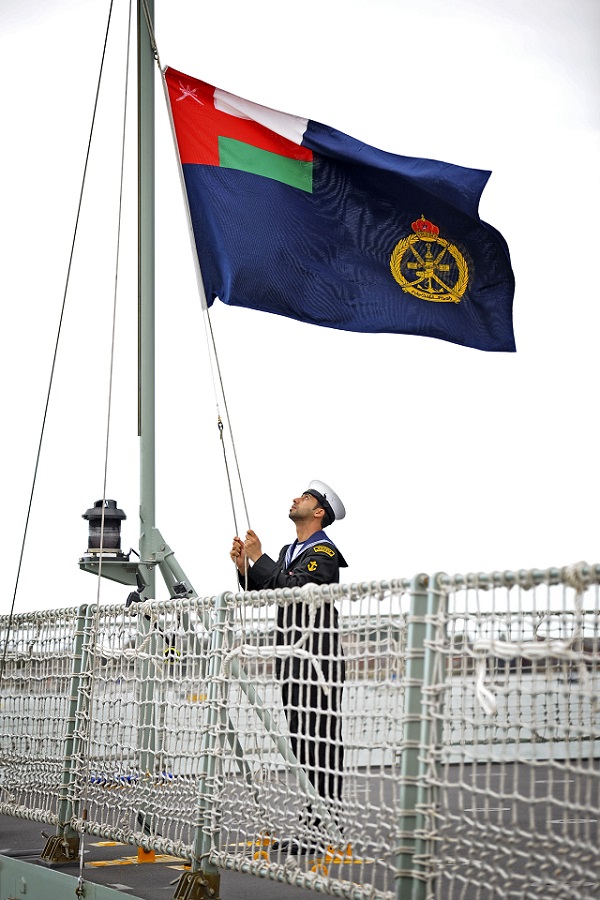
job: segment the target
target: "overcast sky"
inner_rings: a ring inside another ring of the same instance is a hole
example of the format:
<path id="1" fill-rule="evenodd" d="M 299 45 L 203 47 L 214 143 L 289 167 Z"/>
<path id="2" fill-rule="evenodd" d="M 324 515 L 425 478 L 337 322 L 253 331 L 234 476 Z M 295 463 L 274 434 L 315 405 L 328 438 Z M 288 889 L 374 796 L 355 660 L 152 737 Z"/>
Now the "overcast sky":
<path id="1" fill-rule="evenodd" d="M 600 310 L 595 232 L 600 196 L 600 4 L 595 0 L 310 0 L 298 6 L 277 2 L 156 0 L 156 32 L 161 62 L 267 106 L 321 121 L 385 150 L 493 170 L 480 205 L 481 216 L 501 231 L 509 244 L 516 278 L 514 314 L 517 354 L 488 354 L 421 337 L 342 333 L 216 303 L 211 314 L 252 526 L 272 556 L 295 535 L 287 515 L 291 501 L 314 477 L 330 483 L 346 503 L 347 518 L 329 529 L 349 563 L 343 581 L 372 581 L 440 570 L 452 573 L 598 562 L 598 345 Z M 105 0 L 2 0 L 0 7 L 0 120 L 0 286 L 3 311 L 0 360 L 3 391 L 2 611 L 8 611 L 13 592 L 65 283 L 109 3 Z M 95 134 L 17 602 L 16 611 L 93 602 L 97 581 L 76 565 L 87 544 L 87 526 L 81 516 L 103 493 L 121 134 L 127 3 L 116 2 Z M 161 91 L 157 90 L 157 524 L 200 595 L 236 587 L 228 552 L 234 531 L 206 342 L 172 141 Z M 137 426 L 134 142 L 129 128 L 123 215 L 107 494 L 126 510 L 122 547 L 137 547 L 139 491 Z M 100 600 L 121 603 L 129 588 L 104 583 Z M 238 531 L 246 532 L 245 515 L 236 490 Z"/>

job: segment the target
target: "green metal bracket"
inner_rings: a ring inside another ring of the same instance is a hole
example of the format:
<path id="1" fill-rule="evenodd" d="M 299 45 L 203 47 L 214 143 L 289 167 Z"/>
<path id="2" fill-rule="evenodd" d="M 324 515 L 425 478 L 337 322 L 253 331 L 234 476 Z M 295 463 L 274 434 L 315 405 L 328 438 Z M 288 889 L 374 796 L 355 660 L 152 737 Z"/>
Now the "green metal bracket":
<path id="1" fill-rule="evenodd" d="M 96 576 L 101 572 L 102 577 L 126 585 L 136 586 L 137 582 L 137 574 L 140 568 L 139 562 L 135 561 L 116 559 L 107 559 L 103 557 L 101 561 L 90 554 L 79 559 L 79 566 L 82 570 L 90 573 Z"/>
<path id="2" fill-rule="evenodd" d="M 40 855 L 41 861 L 47 866 L 63 866 L 69 864 L 76 864 L 78 860 L 80 841 L 79 836 L 73 837 L 66 837 L 63 835 L 55 835 L 48 838 L 47 842 Z"/>
<path id="3" fill-rule="evenodd" d="M 197 596 L 195 591 L 185 573 L 177 561 L 174 552 L 165 541 L 158 529 L 154 528 L 151 535 L 149 565 L 158 565 L 162 576 L 172 598 Z"/>
<path id="4" fill-rule="evenodd" d="M 219 874 L 204 874 L 201 872 L 198 871 L 194 872 L 187 872 L 182 875 L 177 885 L 173 900 L 220 900 L 220 878 Z"/>
<path id="5" fill-rule="evenodd" d="M 193 587 L 175 557 L 174 551 L 168 545 L 158 529 L 153 527 L 145 537 L 145 557 L 139 560 L 132 560 L 124 554 L 119 558 L 102 555 L 101 560 L 98 554 L 87 554 L 79 559 L 79 568 L 96 576 L 100 575 L 106 578 L 125 585 L 138 586 L 143 585 L 141 595 L 152 599 L 155 568 L 159 568 L 169 592 L 171 598 L 190 597 L 196 595 Z"/>

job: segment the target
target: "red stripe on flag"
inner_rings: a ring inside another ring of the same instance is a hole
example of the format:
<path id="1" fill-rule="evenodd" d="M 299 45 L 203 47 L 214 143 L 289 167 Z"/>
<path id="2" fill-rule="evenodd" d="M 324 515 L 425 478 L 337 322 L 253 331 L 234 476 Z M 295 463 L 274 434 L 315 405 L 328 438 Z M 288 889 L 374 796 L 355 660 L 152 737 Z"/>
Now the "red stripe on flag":
<path id="1" fill-rule="evenodd" d="M 292 159 L 309 161 L 313 159 L 312 151 L 281 136 L 254 121 L 233 116 L 214 108 L 214 87 L 170 68 L 165 73 L 170 99 L 181 162 L 196 164 L 219 165 L 218 137 L 231 138 Z"/>

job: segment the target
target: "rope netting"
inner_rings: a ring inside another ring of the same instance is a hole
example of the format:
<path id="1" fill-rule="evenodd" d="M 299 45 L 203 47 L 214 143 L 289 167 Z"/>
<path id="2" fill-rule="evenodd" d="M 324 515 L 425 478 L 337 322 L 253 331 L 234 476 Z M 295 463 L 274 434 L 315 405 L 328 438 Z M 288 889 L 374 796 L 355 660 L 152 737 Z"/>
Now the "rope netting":
<path id="1" fill-rule="evenodd" d="M 440 580 L 447 612 L 438 620 L 438 681 L 429 689 L 429 703 L 437 743 L 430 748 L 430 771 L 435 772 L 436 808 L 432 808 L 431 825 L 435 835 L 436 898 L 511 897 L 593 898 L 600 890 L 600 852 L 598 823 L 600 802 L 600 603 L 596 570 L 584 566 L 541 572 L 509 573 Z"/>
<path id="2" fill-rule="evenodd" d="M 393 898 L 410 877 L 427 897 L 596 897 L 599 889 L 600 627 L 599 568 L 585 568 L 583 582 L 570 581 L 567 570 L 480 576 L 416 580 L 226 595 L 210 598 L 39 612 L 14 617 L 7 644 L 7 616 L 0 623 L 6 666 L 0 694 L 0 813 L 44 822 L 192 860 L 346 897 Z"/>

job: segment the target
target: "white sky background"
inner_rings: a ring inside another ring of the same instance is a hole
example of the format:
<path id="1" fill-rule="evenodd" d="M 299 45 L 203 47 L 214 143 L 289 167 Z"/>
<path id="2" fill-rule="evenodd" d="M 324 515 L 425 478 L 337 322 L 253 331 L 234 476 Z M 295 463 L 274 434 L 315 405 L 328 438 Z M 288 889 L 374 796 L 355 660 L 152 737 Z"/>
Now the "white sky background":
<path id="1" fill-rule="evenodd" d="M 156 27 L 161 62 L 268 106 L 323 122 L 386 150 L 493 170 L 480 207 L 482 217 L 501 231 L 509 243 L 517 285 L 514 310 L 517 354 L 488 354 L 421 337 L 347 334 L 215 303 L 212 317 L 252 525 L 272 556 L 295 535 L 287 516 L 291 499 L 318 477 L 339 491 L 349 515 L 329 530 L 350 564 L 343 581 L 369 581 L 428 572 L 531 568 L 598 560 L 598 342 L 600 319 L 596 234 L 600 192 L 600 3 L 593 0 L 307 0 L 302 4 L 239 0 L 157 0 Z M 10 609 L 66 275 L 109 0 L 2 0 L 0 7 L 0 204 L 1 369 L 3 401 L 1 546 L 3 561 L 1 611 Z M 88 539 L 82 513 L 102 496 L 117 206 L 126 4 L 119 1 L 109 52 L 56 370 L 15 611 L 93 602 L 97 580 L 77 568 Z M 170 131 L 160 89 L 157 93 L 157 524 L 194 585 L 203 596 L 236 587 L 228 552 L 234 531 L 203 325 Z M 138 547 L 138 487 L 135 199 L 130 186 L 125 192 L 107 495 L 127 512 L 121 545 Z M 104 581 L 100 600 L 121 603 L 130 589 Z M 126 178 L 134 176 L 134 132 L 130 129 Z M 243 508 L 238 504 L 239 529 L 245 531 Z"/>

